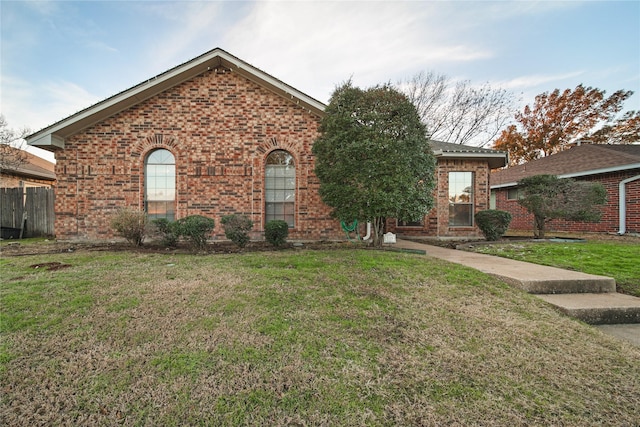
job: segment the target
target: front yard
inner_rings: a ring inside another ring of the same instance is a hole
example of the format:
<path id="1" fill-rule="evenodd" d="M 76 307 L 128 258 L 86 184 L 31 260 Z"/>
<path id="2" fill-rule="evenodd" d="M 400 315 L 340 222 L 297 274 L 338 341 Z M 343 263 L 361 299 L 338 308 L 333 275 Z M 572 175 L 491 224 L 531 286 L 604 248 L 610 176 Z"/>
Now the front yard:
<path id="1" fill-rule="evenodd" d="M 1 275 L 0 417 L 6 425 L 337 425 L 345 426 L 446 425 L 635 425 L 640 418 L 640 349 L 559 314 L 536 297 L 518 291 L 478 271 L 415 255 L 352 249 L 298 250 L 226 255 L 165 254 L 133 252 L 85 251 L 0 258 Z"/>

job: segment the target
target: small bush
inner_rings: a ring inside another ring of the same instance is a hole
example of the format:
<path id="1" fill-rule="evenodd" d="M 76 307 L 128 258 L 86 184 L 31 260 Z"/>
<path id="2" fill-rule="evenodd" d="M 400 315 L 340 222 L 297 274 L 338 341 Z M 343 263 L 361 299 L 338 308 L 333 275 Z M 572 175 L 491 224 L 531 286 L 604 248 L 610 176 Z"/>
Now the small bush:
<path id="1" fill-rule="evenodd" d="M 131 244 L 137 246 L 141 246 L 144 240 L 148 222 L 148 218 L 145 212 L 128 208 L 123 208 L 118 210 L 118 211 L 111 220 L 111 226 L 119 235 L 123 237 Z"/>
<path id="2" fill-rule="evenodd" d="M 156 228 L 158 232 L 162 235 L 162 239 L 161 244 L 167 247 L 173 247 L 177 246 L 179 236 L 176 232 L 176 227 L 175 222 L 171 222 L 165 218 L 159 218 L 152 221 Z"/>
<path id="3" fill-rule="evenodd" d="M 198 249 L 202 249 L 206 248 L 208 236 L 215 227 L 215 222 L 213 219 L 199 215 L 193 215 L 177 220 L 174 224 L 176 235 L 183 236 L 191 241 L 193 246 Z"/>
<path id="4" fill-rule="evenodd" d="M 286 241 L 287 236 L 288 238 L 288 225 L 285 221 L 281 220 L 273 220 L 266 223 L 265 230 L 265 237 L 266 241 L 273 245 L 277 247 L 283 245 Z"/>
<path id="5" fill-rule="evenodd" d="M 249 240 L 248 232 L 252 229 L 253 223 L 247 216 L 241 215 L 230 215 L 221 217 L 221 222 L 224 227 L 225 236 L 240 248 L 245 247 Z"/>
<path id="6" fill-rule="evenodd" d="M 475 216 L 475 221 L 487 240 L 492 241 L 498 240 L 507 230 L 511 221 L 512 217 L 509 212 L 498 210 L 486 210 L 478 212 Z"/>

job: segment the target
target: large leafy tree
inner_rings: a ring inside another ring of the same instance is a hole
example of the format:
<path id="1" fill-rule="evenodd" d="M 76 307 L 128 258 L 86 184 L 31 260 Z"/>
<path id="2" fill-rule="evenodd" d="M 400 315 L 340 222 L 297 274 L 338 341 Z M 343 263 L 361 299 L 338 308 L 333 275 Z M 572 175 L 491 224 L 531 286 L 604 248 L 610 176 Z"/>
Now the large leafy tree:
<path id="1" fill-rule="evenodd" d="M 350 81 L 335 89 L 320 126 L 320 135 L 313 145 L 313 152 L 316 157 L 315 172 L 320 181 L 319 193 L 325 203 L 333 208 L 334 217 L 347 221 L 372 221 L 374 245 L 381 245 L 385 218 L 392 217 L 413 221 L 421 220 L 433 206 L 433 193 L 435 178 L 435 160 L 429 145 L 425 127 L 422 123 L 414 105 L 402 94 L 388 85 L 378 86 L 365 90 L 352 86 Z"/>
<path id="2" fill-rule="evenodd" d="M 541 239 L 545 237 L 546 224 L 554 218 L 560 218 L 573 221 L 587 221 L 596 222 L 600 220 L 602 212 L 599 207 L 606 202 L 606 190 L 602 184 L 593 182 L 579 181 L 567 178 L 559 178 L 554 175 L 537 175 L 524 178 L 517 183 L 521 193 L 519 204 L 526 208 L 534 217 L 534 237 Z"/>
<path id="3" fill-rule="evenodd" d="M 494 143 L 494 148 L 509 152 L 511 164 L 519 164 L 561 151 L 580 141 L 586 143 L 626 143 L 640 140 L 640 130 L 638 113 L 630 112 L 617 120 L 617 114 L 622 110 L 624 101 L 632 95 L 632 91 L 619 90 L 606 98 L 604 90 L 578 85 L 574 90 L 567 89 L 562 92 L 558 89 L 550 93 L 546 92 L 536 96 L 533 107 L 527 106 L 515 115 L 516 124 L 509 126 L 502 132 Z"/>
<path id="4" fill-rule="evenodd" d="M 483 146 L 491 142 L 510 119 L 516 111 L 513 94 L 505 89 L 494 87 L 487 83 L 480 85 L 474 85 L 469 80 L 453 82 L 448 76 L 431 71 L 418 73 L 411 78 L 399 83 L 398 87 L 416 107 L 423 122 L 427 127 L 430 138 L 453 143 Z"/>

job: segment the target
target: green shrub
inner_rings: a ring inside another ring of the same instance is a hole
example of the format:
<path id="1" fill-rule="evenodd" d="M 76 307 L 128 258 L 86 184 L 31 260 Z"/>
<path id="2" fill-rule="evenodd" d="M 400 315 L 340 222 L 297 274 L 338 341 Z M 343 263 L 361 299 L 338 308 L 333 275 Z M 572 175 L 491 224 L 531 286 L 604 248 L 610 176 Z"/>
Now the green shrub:
<path id="1" fill-rule="evenodd" d="M 507 230 L 511 221 L 512 217 L 509 212 L 498 210 L 486 210 L 476 213 L 475 217 L 476 223 L 484 235 L 486 240 L 493 241 L 498 240 Z"/>
<path id="2" fill-rule="evenodd" d="M 137 246 L 141 246 L 144 240 L 148 222 L 148 218 L 145 212 L 128 208 L 123 208 L 118 210 L 111 220 L 111 226 L 119 235 L 123 237 L 131 244 Z"/>
<path id="3" fill-rule="evenodd" d="M 209 235 L 214 228 L 215 222 L 213 219 L 199 215 L 193 215 L 177 220 L 174 224 L 176 235 L 185 237 L 185 238 L 189 239 L 193 246 L 198 249 L 202 249 L 206 248 L 207 240 Z"/>
<path id="4" fill-rule="evenodd" d="M 253 223 L 247 216 L 234 214 L 221 217 L 221 222 L 224 228 L 225 236 L 240 248 L 245 247 L 249 240 L 248 232 L 253 228 Z"/>
<path id="5" fill-rule="evenodd" d="M 152 221 L 156 228 L 158 232 L 162 235 L 162 239 L 161 243 L 167 247 L 173 247 L 177 246 L 178 240 L 178 234 L 176 231 L 176 222 L 171 222 L 165 218 L 159 218 Z"/>
<path id="6" fill-rule="evenodd" d="M 280 246 L 284 244 L 288 235 L 288 225 L 285 221 L 281 220 L 273 220 L 266 223 L 265 230 L 265 240 L 274 246 Z"/>

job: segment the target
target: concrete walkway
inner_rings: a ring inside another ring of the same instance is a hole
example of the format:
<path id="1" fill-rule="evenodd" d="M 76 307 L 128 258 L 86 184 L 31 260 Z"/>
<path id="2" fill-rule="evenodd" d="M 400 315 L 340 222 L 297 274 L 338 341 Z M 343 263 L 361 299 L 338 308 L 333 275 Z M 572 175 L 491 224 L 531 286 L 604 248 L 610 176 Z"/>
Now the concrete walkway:
<path id="1" fill-rule="evenodd" d="M 608 325 L 601 328 L 604 332 L 620 337 L 640 347 L 640 298 L 616 293 L 615 279 L 607 277 L 587 274 L 580 272 L 545 266 L 461 250 L 449 249 L 428 244 L 399 239 L 393 248 L 418 252 L 423 251 L 429 256 L 470 267 L 498 278 L 513 286 L 538 296 L 554 306 L 563 313 L 594 325 Z"/>

